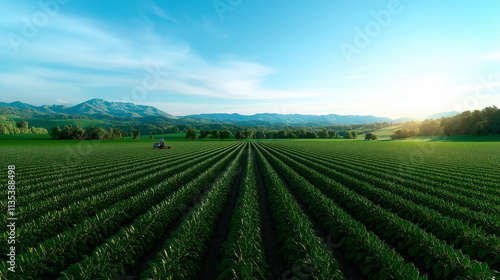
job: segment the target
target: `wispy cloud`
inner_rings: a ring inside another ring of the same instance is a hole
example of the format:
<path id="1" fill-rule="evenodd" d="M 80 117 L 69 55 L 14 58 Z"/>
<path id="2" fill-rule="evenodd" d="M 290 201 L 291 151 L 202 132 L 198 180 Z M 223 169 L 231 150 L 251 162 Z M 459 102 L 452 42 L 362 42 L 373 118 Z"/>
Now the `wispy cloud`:
<path id="1" fill-rule="evenodd" d="M 56 101 L 59 103 L 65 104 L 69 103 L 69 102 L 59 98 L 56 98 Z"/>
<path id="2" fill-rule="evenodd" d="M 30 43 L 29 50 L 22 53 L 21 59 L 30 63 L 18 63 L 2 74 L 3 78 L 0 82 L 5 86 L 27 92 L 36 88 L 56 93 L 62 91 L 68 94 L 99 88 L 120 88 L 125 91 L 129 91 L 143 79 L 149 68 L 160 68 L 169 73 L 168 78 L 158 87 L 156 96 L 168 97 L 170 93 L 184 94 L 227 99 L 244 99 L 248 100 L 263 99 L 305 98 L 319 95 L 320 91 L 289 91 L 265 88 L 261 84 L 278 70 L 254 61 L 248 61 L 232 57 L 209 62 L 191 50 L 186 42 L 178 42 L 173 39 L 161 37 L 146 28 L 137 31 L 132 40 L 130 34 L 122 33 L 102 22 L 74 16 L 62 15 L 54 19 L 56 23 L 51 27 L 47 27 L 46 34 Z M 153 6 L 154 12 L 160 16 L 168 17 L 160 8 Z M 29 81 L 29 87 L 20 81 Z"/>
<path id="3" fill-rule="evenodd" d="M 181 22 L 176 19 L 176 18 L 169 14 L 163 9 L 162 9 L 153 3 L 151 3 L 151 8 L 153 13 L 161 18 L 172 22 L 178 24 L 182 24 Z"/>

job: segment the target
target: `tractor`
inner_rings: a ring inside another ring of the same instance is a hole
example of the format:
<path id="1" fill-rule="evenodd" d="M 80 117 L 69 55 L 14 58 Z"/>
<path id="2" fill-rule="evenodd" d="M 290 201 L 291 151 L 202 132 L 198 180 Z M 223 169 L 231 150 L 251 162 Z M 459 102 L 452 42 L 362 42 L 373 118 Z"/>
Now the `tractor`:
<path id="1" fill-rule="evenodd" d="M 155 143 L 153 147 L 153 149 L 171 149 L 171 146 L 166 146 L 163 144 L 159 143 Z"/>

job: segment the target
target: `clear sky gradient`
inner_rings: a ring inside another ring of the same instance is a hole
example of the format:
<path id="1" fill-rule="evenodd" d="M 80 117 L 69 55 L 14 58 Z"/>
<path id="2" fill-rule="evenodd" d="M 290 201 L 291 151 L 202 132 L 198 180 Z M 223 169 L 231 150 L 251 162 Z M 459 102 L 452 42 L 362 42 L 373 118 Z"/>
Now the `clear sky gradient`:
<path id="1" fill-rule="evenodd" d="M 135 103 L 154 106 L 174 115 L 223 112 L 246 114 L 262 113 L 372 115 L 388 117 L 422 117 L 439 112 L 473 110 L 500 103 L 500 1 L 404 0 L 399 1 L 291 0 L 205 0 L 125 1 L 69 0 L 13 1 L 0 0 L 0 101 L 9 102 L 17 100 L 35 105 L 52 104 L 74 105 L 92 98 Z"/>

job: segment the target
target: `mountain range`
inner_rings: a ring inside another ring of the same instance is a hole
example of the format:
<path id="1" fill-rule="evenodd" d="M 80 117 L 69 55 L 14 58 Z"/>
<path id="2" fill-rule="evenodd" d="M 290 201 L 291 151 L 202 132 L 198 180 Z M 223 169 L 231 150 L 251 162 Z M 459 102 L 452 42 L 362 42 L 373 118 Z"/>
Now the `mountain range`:
<path id="1" fill-rule="evenodd" d="M 411 120 L 424 120 L 419 118 L 406 118 L 392 119 L 385 117 L 378 117 L 370 115 L 340 115 L 336 114 L 320 115 L 285 114 L 267 113 L 263 113 L 251 115 L 241 115 L 236 113 L 230 114 L 225 113 L 203 114 L 176 117 L 154 107 L 150 106 L 138 105 L 128 102 L 111 102 L 96 98 L 73 106 L 57 105 L 50 105 L 36 106 L 17 101 L 10 103 L 0 102 L 0 106 L 22 109 L 28 109 L 34 113 L 45 114 L 57 113 L 71 115 L 81 115 L 105 117 L 141 118 L 142 117 L 160 117 L 221 123 L 228 123 L 244 125 L 265 125 L 274 124 L 315 126 L 361 124 L 379 122 L 403 122 Z M 426 118 L 438 119 L 444 116 L 452 116 L 461 112 L 452 111 L 433 115 Z"/>
<path id="2" fill-rule="evenodd" d="M 71 107 L 63 105 L 51 105 L 35 106 L 17 101 L 10 103 L 6 103 L 0 102 L 0 106 L 19 108 L 28 108 L 32 109 L 37 113 L 60 113 L 70 115 L 88 115 L 86 116 L 99 115 L 129 118 L 137 118 L 151 116 L 173 117 L 173 116 L 152 106 L 137 105 L 129 102 L 111 102 L 95 98 Z"/>
<path id="3" fill-rule="evenodd" d="M 246 124 L 258 124 L 265 125 L 271 123 L 275 123 L 295 125 L 309 125 L 307 124 L 316 125 L 328 125 L 351 124 L 356 124 L 380 122 L 392 122 L 392 119 L 383 117 L 352 115 L 346 115 L 348 116 L 334 114 L 324 115 L 312 115 L 290 114 L 263 113 L 251 115 L 229 114 L 217 113 L 215 114 L 208 114 L 190 115 L 185 117 L 215 122 L 225 122 L 245 125 Z"/>

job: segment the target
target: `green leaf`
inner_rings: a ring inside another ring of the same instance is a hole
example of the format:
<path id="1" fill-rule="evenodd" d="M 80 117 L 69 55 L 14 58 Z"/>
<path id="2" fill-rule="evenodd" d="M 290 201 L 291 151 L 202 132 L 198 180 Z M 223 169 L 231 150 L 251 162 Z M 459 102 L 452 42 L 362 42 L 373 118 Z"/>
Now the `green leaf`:
<path id="1" fill-rule="evenodd" d="M 444 267 L 438 264 L 435 265 L 439 265 L 437 267 L 435 266 L 433 270 L 434 274 L 437 277 L 435 278 L 440 278 L 444 271 L 445 270 Z"/>

